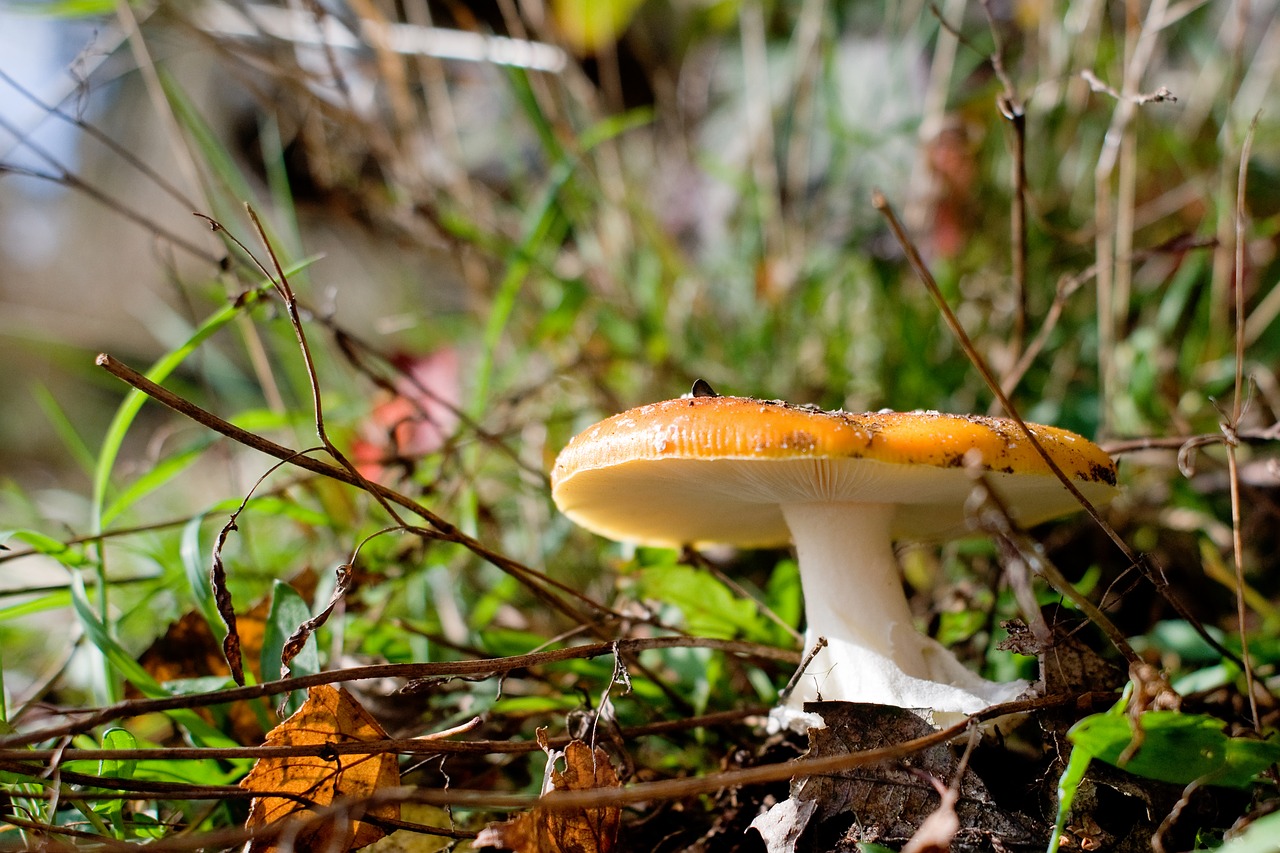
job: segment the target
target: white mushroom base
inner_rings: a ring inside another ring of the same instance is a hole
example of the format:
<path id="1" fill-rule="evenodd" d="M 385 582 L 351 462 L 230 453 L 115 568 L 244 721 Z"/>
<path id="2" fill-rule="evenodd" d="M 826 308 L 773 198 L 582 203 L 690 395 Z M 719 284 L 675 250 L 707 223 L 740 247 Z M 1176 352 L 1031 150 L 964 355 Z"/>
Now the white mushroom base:
<path id="1" fill-rule="evenodd" d="M 969 715 L 993 705 L 1014 700 L 1028 688 L 1028 682 L 1018 681 L 1003 683 L 988 681 L 962 665 L 949 650 L 929 638 L 924 638 L 920 652 L 925 664 L 925 677 L 907 674 L 893 660 L 849 641 L 828 639 L 828 645 L 810 662 L 787 702 L 787 707 L 801 711 L 805 702 L 831 700 L 868 702 Z"/>
<path id="2" fill-rule="evenodd" d="M 1027 689 L 1027 682 L 996 683 L 985 679 L 965 667 L 947 648 L 915 630 L 892 547 L 891 524 L 896 507 L 884 503 L 804 503 L 784 504 L 783 511 L 797 550 L 807 614 L 806 651 L 822 636 L 829 644 L 810 661 L 785 707 L 801 713 L 805 702 L 822 699 L 875 703 L 952 714 L 972 714 L 994 704 L 1012 700 Z"/>

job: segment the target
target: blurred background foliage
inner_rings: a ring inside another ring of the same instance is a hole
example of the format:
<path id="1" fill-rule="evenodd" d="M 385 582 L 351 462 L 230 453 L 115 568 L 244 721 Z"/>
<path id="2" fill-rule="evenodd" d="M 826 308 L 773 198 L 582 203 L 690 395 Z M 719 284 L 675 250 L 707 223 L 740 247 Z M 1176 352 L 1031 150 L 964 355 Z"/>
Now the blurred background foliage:
<path id="1" fill-rule="evenodd" d="M 1273 642 L 1277 625 L 1277 471 L 1280 135 L 1275 98 L 1280 17 L 1272 3 L 1008 0 L 924 2 L 641 0 L 523 2 L 115 3 L 67 0 L 5 7 L 0 65 L 0 396 L 0 513 L 10 551 L 0 553 L 0 643 L 9 720 L 37 720 L 42 702 L 81 704 L 225 681 L 217 665 L 173 673 L 135 660 L 184 614 L 195 614 L 201 644 L 222 634 L 207 579 L 210 546 L 229 514 L 264 474 L 224 553 L 235 606 L 278 633 L 329 600 L 335 564 L 353 562 L 354 584 L 310 651 L 312 667 L 522 653 L 585 630 L 572 616 L 538 604 L 524 584 L 467 548 L 398 533 L 367 494 L 269 463 L 150 403 L 128 411 L 121 385 L 92 365 L 101 349 L 139 368 L 162 365 L 167 387 L 246 429 L 298 449 L 316 445 L 309 381 L 288 321 L 273 301 L 241 298 L 263 282 L 246 253 L 190 213 L 213 217 L 269 265 L 242 205 L 253 204 L 302 304 L 330 436 L 370 475 L 415 497 L 495 551 L 541 571 L 613 610 L 593 632 L 674 631 L 797 648 L 798 580 L 785 554 L 711 556 L 737 581 L 658 552 L 633 552 L 572 529 L 548 501 L 546 471 L 576 430 L 625 407 L 678 395 L 701 377 L 721 391 L 838 408 L 988 411 L 993 401 L 868 199 L 879 188 L 898 212 L 968 332 L 1027 419 L 1066 426 L 1123 451 L 1124 494 L 1109 515 L 1126 540 L 1161 566 L 1192 614 L 1228 636 L 1236 631 L 1229 471 L 1217 446 L 1179 455 L 1185 440 L 1230 428 L 1252 437 L 1239 447 L 1247 627 Z M 1174 611 L 1088 524 L 1071 520 L 1042 534 L 1052 555 L 1105 606 L 1156 660 L 1213 688 L 1239 677 L 1178 632 Z M 376 711 L 408 732 L 490 710 L 515 736 L 595 701 L 611 682 L 612 663 L 568 661 L 540 679 L 446 684 L 407 703 L 382 696 Z M 771 701 L 787 673 L 696 648 L 653 653 L 618 709 L 624 722 Z M 911 552 L 907 578 L 936 627 L 981 659 L 991 642 L 986 611 L 1013 616 L 991 548 L 963 544 Z M 712 740 L 664 743 L 636 762 L 670 772 L 713 767 L 725 746 Z M 1240 299 L 1248 405 L 1234 418 L 1236 299 Z M 507 786 L 529 785 L 539 772 L 509 763 Z M 1236 229 L 1242 148 L 1252 148 Z M 219 719 L 202 742 L 237 737 Z M 1269 674 L 1274 644 L 1257 646 Z M 995 672 L 1020 665 L 994 654 Z"/>

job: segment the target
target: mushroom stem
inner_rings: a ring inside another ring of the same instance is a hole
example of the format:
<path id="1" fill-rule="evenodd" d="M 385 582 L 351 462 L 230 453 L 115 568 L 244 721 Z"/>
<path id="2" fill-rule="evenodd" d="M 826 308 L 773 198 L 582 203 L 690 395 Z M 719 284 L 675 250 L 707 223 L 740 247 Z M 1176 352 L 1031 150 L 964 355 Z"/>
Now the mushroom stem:
<path id="1" fill-rule="evenodd" d="M 797 551 L 807 614 L 806 643 L 810 645 L 823 635 L 829 644 L 813 659 L 787 705 L 799 711 L 805 702 L 820 698 L 882 704 L 969 714 L 996 703 L 1013 699 L 1026 688 L 1025 682 L 991 683 L 966 668 L 949 650 L 915 629 L 893 551 L 890 530 L 896 507 L 888 504 L 864 503 L 792 503 L 781 507 Z"/>

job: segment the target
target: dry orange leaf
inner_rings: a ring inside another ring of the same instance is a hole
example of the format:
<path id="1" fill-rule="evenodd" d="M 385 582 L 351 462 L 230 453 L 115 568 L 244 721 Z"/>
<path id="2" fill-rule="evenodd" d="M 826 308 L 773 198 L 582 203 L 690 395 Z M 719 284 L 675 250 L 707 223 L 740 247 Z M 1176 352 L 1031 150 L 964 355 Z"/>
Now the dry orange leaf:
<path id="1" fill-rule="evenodd" d="M 276 838 L 290 837 L 293 850 L 348 851 L 370 844 L 385 835 L 384 830 L 366 821 L 335 815 L 327 820 L 308 822 L 314 810 L 326 808 L 338 799 L 361 800 L 381 788 L 397 786 L 401 780 L 395 754 L 354 754 L 313 757 L 262 758 L 239 784 L 245 789 L 265 794 L 253 799 L 246 827 L 252 830 L 282 821 L 297 822 L 297 827 L 284 826 L 282 834 L 273 834 L 270 840 L 253 840 L 248 853 L 274 853 L 278 848 Z M 297 712 L 267 734 L 266 746 L 341 744 L 386 739 L 385 731 L 345 689 L 322 685 L 308 690 L 308 699 Z M 381 819 L 399 819 L 399 804 L 375 805 L 362 814 Z M 271 795 L 267 793 L 289 793 L 301 799 Z"/>
<path id="2" fill-rule="evenodd" d="M 617 806 L 568 809 L 547 808 L 541 805 L 508 821 L 489 825 L 475 839 L 473 846 L 507 848 L 520 853 L 612 853 L 616 848 L 622 810 Z M 573 740 L 564 750 L 565 770 L 552 770 L 550 777 L 552 790 L 544 795 L 544 801 L 554 800 L 557 791 L 618 787 L 620 783 L 606 753 L 600 748 L 593 749 L 583 741 Z M 549 759 L 554 763 L 557 757 L 553 752 Z"/>

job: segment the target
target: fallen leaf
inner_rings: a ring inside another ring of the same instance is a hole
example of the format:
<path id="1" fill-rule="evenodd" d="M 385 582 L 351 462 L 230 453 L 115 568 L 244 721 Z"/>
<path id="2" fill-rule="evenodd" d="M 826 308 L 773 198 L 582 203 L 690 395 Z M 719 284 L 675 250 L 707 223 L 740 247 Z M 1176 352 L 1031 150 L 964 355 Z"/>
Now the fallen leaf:
<path id="1" fill-rule="evenodd" d="M 1045 696 L 1072 695 L 1089 692 L 1110 693 L 1123 685 L 1125 678 L 1124 671 L 1095 651 L 1090 644 L 1079 636 L 1078 631 L 1084 621 L 1058 605 L 1051 605 L 1042 608 L 1042 621 L 1051 630 L 1051 636 L 1046 640 L 1037 639 L 1033 631 L 1023 623 L 1015 620 L 1007 623 L 1008 637 L 998 645 L 1000 649 L 1038 658 L 1040 665 L 1040 678 Z"/>
<path id="2" fill-rule="evenodd" d="M 210 676 L 226 676 L 230 672 L 219 644 L 200 611 L 191 610 L 170 625 L 164 635 L 157 639 L 139 658 L 139 664 L 158 681 L 163 683 L 177 680 Z M 257 651 L 260 647 L 268 604 L 264 602 L 239 618 L 242 646 L 247 651 Z M 257 654 L 248 654 L 251 661 L 256 659 Z"/>
<path id="3" fill-rule="evenodd" d="M 818 805 L 815 800 L 802 800 L 791 797 L 779 802 L 757 816 L 749 825 L 761 836 L 769 853 L 798 853 L 798 844 Z"/>
<path id="4" fill-rule="evenodd" d="M 157 682 L 164 683 L 213 676 L 229 676 L 230 672 L 221 647 L 202 614 L 193 610 L 169 625 L 165 633 L 146 649 L 139 659 L 139 663 Z M 262 720 L 270 718 L 271 711 L 267 699 L 252 702 L 239 702 L 226 707 L 232 736 L 241 744 L 256 743 L 261 738 L 264 727 Z M 239 618 L 238 625 L 243 649 L 251 663 L 255 678 L 261 678 L 256 666 L 263 636 L 268 603 L 264 601 Z M 196 710 L 205 719 L 212 721 L 214 717 L 208 708 Z M 139 693 L 131 689 L 126 695 L 130 699 Z"/>
<path id="5" fill-rule="evenodd" d="M 1021 849 L 1038 844 L 1043 831 L 1032 819 L 1000 808 L 972 768 L 960 772 L 959 759 L 947 744 L 936 744 L 896 761 L 793 781 L 791 799 L 775 806 L 752 823 L 766 840 L 769 853 L 792 853 L 799 850 L 853 851 L 866 842 L 896 845 L 906 843 L 937 815 L 939 825 L 950 816 L 959 820 L 950 843 L 955 850 L 989 849 L 996 838 L 1008 849 Z M 821 714 L 826 726 L 809 730 L 810 748 L 807 757 L 830 757 L 897 745 L 934 732 L 934 728 L 912 711 L 889 706 L 844 702 L 807 702 L 804 710 Z M 940 808 L 939 792 L 925 779 L 952 779 L 960 776 L 953 802 Z M 942 833 L 930 830 L 931 837 L 940 838 Z"/>
<path id="6" fill-rule="evenodd" d="M 365 853 L 438 853 L 452 848 L 456 841 L 445 835 L 434 835 L 427 832 L 405 829 L 398 829 L 367 847 Z M 450 813 L 446 810 L 437 806 L 414 803 L 405 803 L 401 810 L 401 820 L 427 827 L 450 828 L 453 823 Z"/>
<path id="7" fill-rule="evenodd" d="M 157 682 L 166 683 L 215 676 L 228 676 L 230 671 L 219 642 L 211 631 L 207 620 L 198 610 L 192 610 L 170 624 L 163 635 L 155 640 L 140 656 L 139 663 Z M 269 597 L 259 601 L 248 611 L 238 616 L 237 621 L 241 650 L 256 681 L 263 681 L 260 663 L 271 602 Z M 233 703 L 226 710 L 232 736 L 241 744 L 256 744 L 262 737 L 264 720 L 274 719 L 270 701 L 263 699 Z M 318 579 L 314 571 L 308 568 L 300 572 L 288 582 L 305 601 L 314 595 Z M 214 721 L 214 716 L 208 709 L 195 709 L 204 719 Z M 135 698 L 142 695 L 130 685 L 125 698 Z"/>
<path id="8" fill-rule="evenodd" d="M 473 843 L 474 847 L 493 847 L 510 849 L 519 853 L 612 853 L 616 848 L 622 812 L 618 806 L 610 806 L 570 809 L 556 809 L 540 805 L 506 822 L 491 824 L 481 831 Z M 583 741 L 573 740 L 564 749 L 565 769 L 561 771 L 553 769 L 550 775 L 551 790 L 543 795 L 544 803 L 553 801 L 557 792 L 619 787 L 620 783 L 603 749 L 591 747 Z M 550 761 L 554 764 L 559 755 L 551 752 Z"/>
<path id="9" fill-rule="evenodd" d="M 365 755 L 357 753 L 312 757 L 261 758 L 239 785 L 247 790 L 265 794 L 253 799 L 246 827 L 252 829 L 290 820 L 298 825 L 283 829 L 295 850 L 351 850 L 373 843 L 386 833 L 379 827 L 364 820 L 335 816 L 325 821 L 309 821 L 313 810 L 325 808 L 340 799 L 359 801 L 381 788 L 397 786 L 400 780 L 397 758 L 392 754 Z M 266 746 L 317 745 L 384 740 L 387 734 L 346 689 L 322 685 L 308 690 L 308 699 L 298 711 L 267 734 Z M 384 804 L 371 807 L 365 814 L 380 819 L 399 819 L 399 804 Z M 248 853 L 273 853 L 278 849 L 274 835 L 271 840 L 251 840 Z M 289 793 L 296 797 L 272 796 L 266 793 Z"/>

